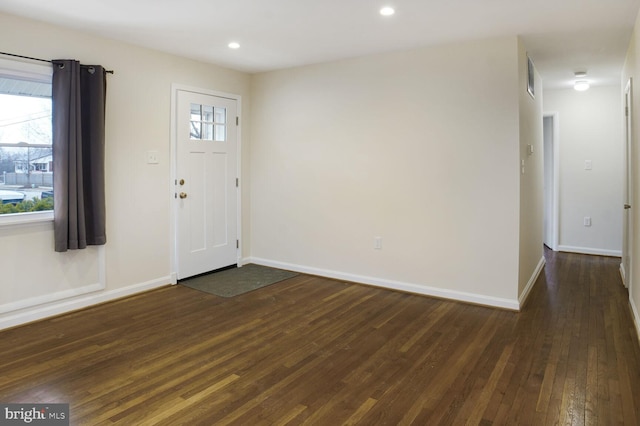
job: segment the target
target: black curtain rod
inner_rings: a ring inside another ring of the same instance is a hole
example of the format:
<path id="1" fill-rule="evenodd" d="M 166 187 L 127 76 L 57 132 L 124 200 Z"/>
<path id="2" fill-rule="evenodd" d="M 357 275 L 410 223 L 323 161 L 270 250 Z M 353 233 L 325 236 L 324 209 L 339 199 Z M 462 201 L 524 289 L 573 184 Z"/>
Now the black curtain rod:
<path id="1" fill-rule="evenodd" d="M 53 64 L 53 60 L 48 60 L 37 58 L 25 56 L 14 54 L 4 52 L 0 52 L 0 55 L 2 55 L 20 58 L 25 59 L 42 62 L 45 62 Z M 114 74 L 114 70 L 105 70 L 106 73 L 110 74 Z"/>

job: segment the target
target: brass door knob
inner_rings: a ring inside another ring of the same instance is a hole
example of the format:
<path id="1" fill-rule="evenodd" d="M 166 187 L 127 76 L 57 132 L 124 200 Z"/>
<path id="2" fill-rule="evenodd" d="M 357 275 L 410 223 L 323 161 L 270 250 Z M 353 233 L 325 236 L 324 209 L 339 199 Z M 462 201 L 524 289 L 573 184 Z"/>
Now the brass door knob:
<path id="1" fill-rule="evenodd" d="M 180 198 L 183 199 L 187 198 L 187 194 L 185 192 L 181 192 L 179 195 Z"/>

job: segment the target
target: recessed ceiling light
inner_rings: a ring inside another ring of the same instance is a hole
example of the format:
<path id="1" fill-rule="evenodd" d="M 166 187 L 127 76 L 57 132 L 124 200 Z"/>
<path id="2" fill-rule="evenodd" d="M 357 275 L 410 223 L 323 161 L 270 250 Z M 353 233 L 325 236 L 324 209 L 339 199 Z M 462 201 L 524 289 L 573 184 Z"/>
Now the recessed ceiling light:
<path id="1" fill-rule="evenodd" d="M 390 16 L 394 14 L 395 12 L 395 11 L 392 7 L 388 7 L 388 6 L 380 9 L 380 14 L 384 16 Z"/>
<path id="2" fill-rule="evenodd" d="M 237 42 L 230 42 L 228 45 L 228 47 L 232 49 L 236 49 L 240 48 L 240 44 Z"/>
<path id="3" fill-rule="evenodd" d="M 574 89 L 577 91 L 585 91 L 589 89 L 590 87 L 590 85 L 588 81 L 584 80 L 579 80 L 574 83 Z"/>

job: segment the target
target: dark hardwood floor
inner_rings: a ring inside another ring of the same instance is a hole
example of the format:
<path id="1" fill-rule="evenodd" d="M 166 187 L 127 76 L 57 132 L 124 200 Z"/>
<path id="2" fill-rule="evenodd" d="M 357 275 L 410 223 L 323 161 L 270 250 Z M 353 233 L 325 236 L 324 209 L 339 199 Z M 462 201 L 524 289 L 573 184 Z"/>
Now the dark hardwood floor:
<path id="1" fill-rule="evenodd" d="M 303 275 L 235 298 L 225 299 L 180 286 L 168 287 L 67 315 L 0 332 L 0 402 L 70 402 L 71 424 L 258 425 L 310 424 L 417 425 L 448 424 L 511 425 L 515 424 L 636 425 L 640 423 L 640 352 L 626 293 L 618 273 L 619 259 L 548 252 L 548 263 L 521 313 L 451 302 Z"/>

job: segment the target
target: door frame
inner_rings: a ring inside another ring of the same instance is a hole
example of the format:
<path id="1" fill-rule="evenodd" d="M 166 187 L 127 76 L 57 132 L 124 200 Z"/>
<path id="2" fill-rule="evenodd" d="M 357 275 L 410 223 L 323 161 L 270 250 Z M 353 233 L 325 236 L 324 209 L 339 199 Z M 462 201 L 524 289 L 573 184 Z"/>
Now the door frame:
<path id="1" fill-rule="evenodd" d="M 622 259 L 620 266 L 620 273 L 624 286 L 628 288 L 630 298 L 632 297 L 633 287 L 633 268 L 632 264 L 633 254 L 633 238 L 634 234 L 632 209 L 634 208 L 633 189 L 633 136 L 633 89 L 632 78 L 629 78 L 625 86 L 623 97 L 624 129 L 624 184 L 623 188 L 624 194 L 624 203 L 633 206 L 628 210 L 623 210 L 623 228 L 622 232 L 623 236 Z M 625 257 L 629 257 L 628 270 L 625 269 Z"/>
<path id="2" fill-rule="evenodd" d="M 171 123 L 170 125 L 171 131 L 170 168 L 169 197 L 171 203 L 170 212 L 170 222 L 169 226 L 170 234 L 170 245 L 171 249 L 170 258 L 171 284 L 177 284 L 178 258 L 177 254 L 178 246 L 177 235 L 178 205 L 175 201 L 177 178 L 177 124 L 178 120 L 177 113 L 178 92 L 183 91 L 231 99 L 237 101 L 237 117 L 239 117 L 239 123 L 237 126 L 237 173 L 238 177 L 237 196 L 237 232 L 238 246 L 236 254 L 236 260 L 238 267 L 242 266 L 242 184 L 243 184 L 241 163 L 242 164 L 241 150 L 242 144 L 241 127 L 242 121 L 242 106 L 241 95 L 207 89 L 199 88 L 182 84 L 172 83 L 171 88 Z"/>
<path id="3" fill-rule="evenodd" d="M 559 112 L 548 112 L 543 114 L 543 118 L 551 118 L 552 122 L 552 138 L 553 142 L 552 165 L 553 175 L 551 188 L 547 189 L 552 191 L 551 198 L 552 202 L 552 206 L 544 206 L 544 209 L 551 209 L 551 226 L 552 240 L 550 248 L 554 251 L 558 251 L 559 241 L 559 229 L 560 191 L 560 173 L 559 169 L 560 161 Z M 546 194 L 543 194 L 543 197 L 546 201 Z M 548 166 L 544 163 L 543 167 Z M 545 235 L 543 239 L 547 239 Z"/>

